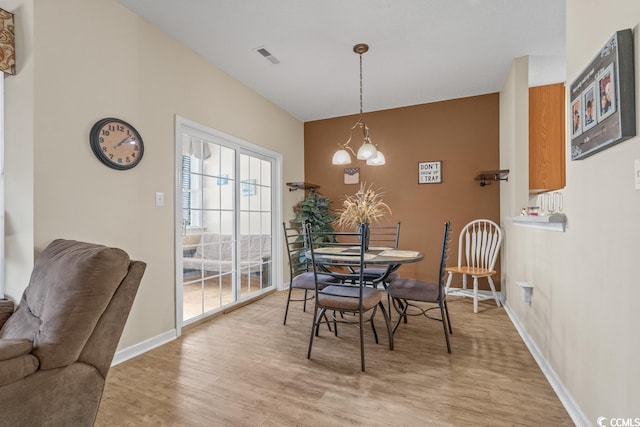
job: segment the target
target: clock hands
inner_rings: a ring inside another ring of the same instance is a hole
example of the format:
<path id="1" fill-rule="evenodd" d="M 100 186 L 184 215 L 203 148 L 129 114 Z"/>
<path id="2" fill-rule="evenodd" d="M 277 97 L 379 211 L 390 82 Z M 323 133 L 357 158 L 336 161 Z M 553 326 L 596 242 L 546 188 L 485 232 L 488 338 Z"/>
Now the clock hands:
<path id="1" fill-rule="evenodd" d="M 114 146 L 114 148 L 118 148 L 121 145 L 127 142 L 133 143 L 134 141 L 135 143 L 135 137 L 133 136 L 128 136 Z"/>

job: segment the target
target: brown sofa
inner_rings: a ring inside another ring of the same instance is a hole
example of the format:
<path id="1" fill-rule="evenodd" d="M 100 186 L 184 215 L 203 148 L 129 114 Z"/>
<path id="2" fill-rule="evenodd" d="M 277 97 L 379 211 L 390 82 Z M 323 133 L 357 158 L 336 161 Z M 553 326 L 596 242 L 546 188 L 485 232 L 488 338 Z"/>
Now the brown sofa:
<path id="1" fill-rule="evenodd" d="M 104 386 L 106 376 L 146 266 L 143 262 L 130 260 L 128 255 L 120 249 L 69 240 L 54 240 L 36 259 L 30 282 L 15 312 L 12 301 L 0 301 L 0 426 L 90 426 L 94 423 Z"/>

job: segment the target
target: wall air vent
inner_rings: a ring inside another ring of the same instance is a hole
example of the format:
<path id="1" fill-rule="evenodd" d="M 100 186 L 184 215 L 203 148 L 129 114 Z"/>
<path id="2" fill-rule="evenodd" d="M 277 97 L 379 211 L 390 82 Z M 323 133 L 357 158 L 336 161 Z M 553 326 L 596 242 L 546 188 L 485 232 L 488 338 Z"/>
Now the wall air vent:
<path id="1" fill-rule="evenodd" d="M 270 62 L 273 64 L 279 64 L 280 62 L 276 57 L 271 54 L 268 50 L 263 47 L 260 47 L 255 49 L 255 50 Z"/>

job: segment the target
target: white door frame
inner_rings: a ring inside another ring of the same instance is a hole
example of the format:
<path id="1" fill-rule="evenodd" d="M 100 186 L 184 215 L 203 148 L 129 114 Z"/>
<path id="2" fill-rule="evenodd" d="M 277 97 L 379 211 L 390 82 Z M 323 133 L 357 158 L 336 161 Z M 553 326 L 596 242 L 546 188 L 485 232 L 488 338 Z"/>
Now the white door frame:
<path id="1" fill-rule="evenodd" d="M 186 131 L 197 134 L 202 134 L 205 139 L 221 139 L 240 149 L 261 154 L 275 159 L 272 175 L 273 182 L 272 189 L 272 263 L 271 267 L 272 273 L 272 284 L 282 290 L 283 278 L 283 265 L 282 258 L 283 250 L 281 234 L 278 225 L 282 223 L 282 155 L 276 152 L 190 120 L 175 114 L 175 127 L 174 144 L 175 148 L 174 177 L 174 254 L 175 258 L 174 263 L 176 267 L 175 276 L 175 323 L 177 336 L 181 335 L 183 308 L 182 284 L 183 280 L 182 261 L 182 249 L 180 244 L 182 237 L 182 188 L 181 184 L 182 158 L 182 134 Z"/>

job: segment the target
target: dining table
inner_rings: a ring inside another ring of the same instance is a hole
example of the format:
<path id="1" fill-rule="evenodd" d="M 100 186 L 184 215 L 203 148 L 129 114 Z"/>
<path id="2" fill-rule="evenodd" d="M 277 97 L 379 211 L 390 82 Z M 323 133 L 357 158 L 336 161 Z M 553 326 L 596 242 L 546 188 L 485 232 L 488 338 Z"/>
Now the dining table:
<path id="1" fill-rule="evenodd" d="M 386 272 L 382 275 L 372 276 L 365 278 L 375 286 L 379 284 L 386 285 L 387 278 L 404 264 L 419 262 L 423 259 L 423 254 L 417 251 L 402 249 L 398 249 L 387 247 L 380 247 L 372 246 L 367 249 L 364 254 L 364 259 L 365 267 L 386 266 Z M 316 263 L 328 267 L 332 266 L 359 267 L 360 263 L 360 246 L 328 246 L 314 249 L 314 257 Z"/>

